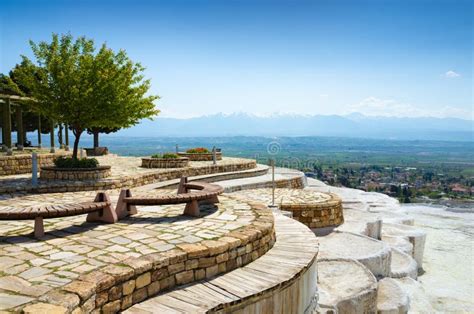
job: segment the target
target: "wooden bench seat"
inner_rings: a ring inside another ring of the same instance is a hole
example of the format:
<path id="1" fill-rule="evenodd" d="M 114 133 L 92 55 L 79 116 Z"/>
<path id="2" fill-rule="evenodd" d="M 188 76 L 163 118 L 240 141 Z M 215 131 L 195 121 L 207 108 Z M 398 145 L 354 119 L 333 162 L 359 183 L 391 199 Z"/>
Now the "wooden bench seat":
<path id="1" fill-rule="evenodd" d="M 111 202 L 106 193 L 99 192 L 93 202 L 83 202 L 75 204 L 47 205 L 41 206 L 19 207 L 4 207 L 0 209 L 0 220 L 35 220 L 34 229 L 34 237 L 40 237 L 44 236 L 44 228 L 43 219 L 63 217 L 85 214 L 89 214 L 86 219 L 89 222 L 100 221 L 102 222 L 113 223 L 117 221 L 117 216 L 113 210 L 111 204 Z"/>
<path id="2" fill-rule="evenodd" d="M 123 189 L 120 194 L 116 209 L 118 219 L 137 213 L 136 206 L 147 206 L 171 204 L 186 204 L 184 214 L 191 216 L 198 217 L 200 213 L 199 210 L 199 201 L 205 201 L 211 203 L 218 203 L 219 201 L 217 196 L 223 193 L 224 189 L 219 185 L 203 182 L 196 182 L 188 183 L 186 177 L 182 177 L 178 189 L 178 193 L 175 195 L 154 195 L 148 191 L 145 195 L 132 196 L 130 189 Z"/>

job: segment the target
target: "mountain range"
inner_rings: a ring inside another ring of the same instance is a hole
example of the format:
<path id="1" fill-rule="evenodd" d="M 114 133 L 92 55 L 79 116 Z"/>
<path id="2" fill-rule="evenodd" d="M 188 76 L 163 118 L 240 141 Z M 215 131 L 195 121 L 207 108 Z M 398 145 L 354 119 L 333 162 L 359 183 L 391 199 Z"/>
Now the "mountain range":
<path id="1" fill-rule="evenodd" d="M 216 114 L 184 119 L 159 117 L 152 120 L 145 120 L 131 128 L 122 130 L 115 134 L 119 136 L 160 137 L 189 137 L 246 136 L 323 136 L 396 139 L 466 141 L 474 141 L 474 121 L 455 118 L 443 118 L 423 117 L 411 118 L 389 117 L 371 117 L 356 113 L 345 115 L 299 115 L 281 114 L 262 117 L 244 113 L 225 114 L 220 113 Z"/>

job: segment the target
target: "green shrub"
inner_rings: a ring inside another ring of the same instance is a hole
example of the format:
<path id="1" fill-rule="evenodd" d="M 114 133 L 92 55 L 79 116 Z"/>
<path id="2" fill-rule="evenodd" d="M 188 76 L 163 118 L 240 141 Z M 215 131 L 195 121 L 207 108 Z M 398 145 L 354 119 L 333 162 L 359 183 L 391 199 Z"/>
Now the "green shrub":
<path id="1" fill-rule="evenodd" d="M 155 158 L 168 159 L 176 159 L 180 157 L 177 154 L 173 153 L 165 153 L 163 154 L 155 154 L 151 156 L 151 158 Z"/>
<path id="2" fill-rule="evenodd" d="M 192 148 L 187 150 L 186 153 L 198 154 L 203 153 L 210 153 L 210 151 L 206 148 L 202 147 L 198 147 L 196 148 Z"/>
<path id="3" fill-rule="evenodd" d="M 57 168 L 63 168 L 67 169 L 72 168 L 94 168 L 98 167 L 99 163 L 97 159 L 93 158 L 90 158 L 74 159 L 70 157 L 60 156 L 54 160 L 54 163 Z"/>

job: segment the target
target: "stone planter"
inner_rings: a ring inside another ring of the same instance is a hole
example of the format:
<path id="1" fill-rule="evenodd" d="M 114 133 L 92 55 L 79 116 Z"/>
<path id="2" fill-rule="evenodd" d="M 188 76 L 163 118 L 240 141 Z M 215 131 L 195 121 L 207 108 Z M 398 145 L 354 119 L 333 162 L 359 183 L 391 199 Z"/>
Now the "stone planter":
<path id="1" fill-rule="evenodd" d="M 188 160 L 195 161 L 211 161 L 213 160 L 213 156 L 212 152 L 210 153 L 189 153 L 181 152 L 177 154 L 182 157 L 186 157 L 190 159 Z M 222 160 L 222 152 L 218 152 L 220 151 L 216 152 L 216 160 Z"/>
<path id="2" fill-rule="evenodd" d="M 58 168 L 53 166 L 51 167 L 42 167 L 40 170 L 40 179 L 45 180 L 70 180 L 74 181 L 89 180 L 96 180 L 106 178 L 111 175 L 111 166 L 101 166 L 94 168 Z"/>
<path id="3" fill-rule="evenodd" d="M 97 147 L 95 148 L 83 148 L 86 150 L 87 156 L 101 156 L 109 154 L 108 147 Z"/>
<path id="4" fill-rule="evenodd" d="M 154 158 L 149 157 L 145 158 L 142 158 L 142 163 L 141 167 L 148 168 L 180 168 L 187 167 L 189 163 L 189 158 L 184 157 L 174 158 Z"/>

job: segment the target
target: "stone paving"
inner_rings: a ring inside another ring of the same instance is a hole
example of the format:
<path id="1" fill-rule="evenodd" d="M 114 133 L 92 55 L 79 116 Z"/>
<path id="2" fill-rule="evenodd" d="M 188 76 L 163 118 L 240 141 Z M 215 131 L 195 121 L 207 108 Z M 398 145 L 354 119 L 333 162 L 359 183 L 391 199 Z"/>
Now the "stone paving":
<path id="1" fill-rule="evenodd" d="M 100 165 L 107 165 L 111 166 L 111 175 L 105 179 L 84 181 L 46 181 L 39 180 L 38 192 L 63 192 L 85 190 L 110 189 L 126 186 L 139 186 L 165 180 L 173 179 L 179 177 L 183 174 L 192 176 L 223 172 L 238 171 L 256 168 L 256 161 L 242 158 L 224 157 L 213 165 L 213 161 L 204 161 L 190 162 L 189 167 L 183 168 L 158 169 L 154 168 L 141 168 L 141 157 L 125 157 L 114 155 L 96 157 L 99 161 Z M 31 184 L 31 174 L 0 176 L 0 193 L 30 192 L 33 188 Z"/>
<path id="2" fill-rule="evenodd" d="M 330 194 L 302 189 L 275 188 L 275 205 L 288 204 L 305 204 L 309 205 L 314 204 L 322 204 L 332 199 Z M 246 199 L 250 199 L 256 201 L 261 202 L 265 204 L 270 205 L 272 201 L 272 190 L 273 189 L 269 188 L 252 189 L 251 192 L 243 190 L 244 191 L 233 192 L 231 195 Z"/>
<path id="3" fill-rule="evenodd" d="M 30 235 L 33 230 L 33 221 L 0 221 L 0 310 L 12 308 L 29 302 L 55 288 L 66 285 L 81 275 L 113 263 L 117 263 L 131 257 L 135 257 L 172 250 L 178 245 L 195 243 L 205 240 L 215 239 L 249 224 L 258 216 L 248 203 L 226 196 L 221 196 L 219 206 L 201 205 L 201 218 L 193 218 L 182 216 L 184 204 L 159 206 L 138 207 L 138 214 L 113 224 L 86 223 L 86 215 L 44 220 L 46 236 L 37 240 Z M 0 206 L 30 206 L 59 203 L 64 204 L 93 199 L 95 192 L 79 192 L 75 193 L 60 193 L 6 197 L 0 200 Z M 155 190 L 157 194 L 174 193 L 169 190 Z M 112 200 L 117 197 L 119 191 L 112 191 Z"/>

